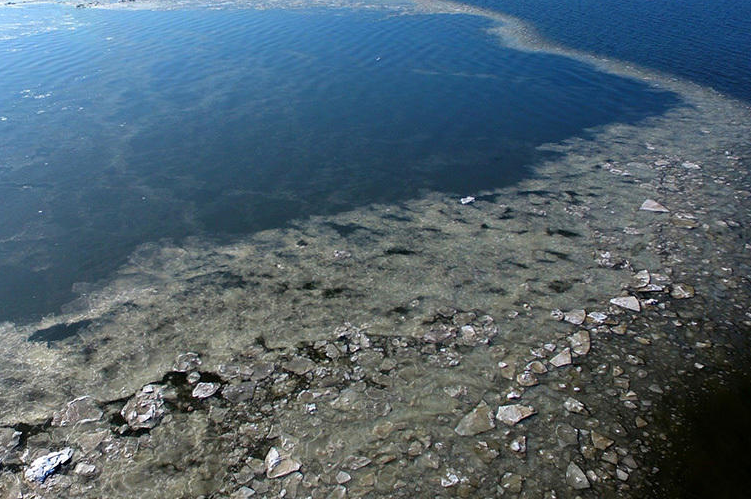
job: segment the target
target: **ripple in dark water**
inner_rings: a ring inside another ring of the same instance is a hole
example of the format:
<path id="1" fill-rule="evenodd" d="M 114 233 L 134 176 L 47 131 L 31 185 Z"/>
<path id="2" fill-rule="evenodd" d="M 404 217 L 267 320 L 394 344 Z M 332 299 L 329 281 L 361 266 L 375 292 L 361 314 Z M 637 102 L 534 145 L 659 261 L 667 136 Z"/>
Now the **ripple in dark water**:
<path id="1" fill-rule="evenodd" d="M 221 238 L 282 226 L 294 218 L 331 214 L 369 203 L 398 203 L 430 190 L 463 195 L 507 185 L 533 173 L 528 166 L 543 156 L 536 147 L 585 133 L 585 129 L 615 122 L 635 123 L 678 104 L 678 97 L 639 82 L 597 72 L 585 64 L 554 55 L 525 53 L 502 47 L 485 30 L 489 22 L 468 16 L 399 16 L 348 11 L 233 11 L 185 10 L 168 12 L 83 10 L 40 6 L 2 11 L 3 16 L 25 16 L 38 30 L 0 38 L 0 151 L 0 319 L 27 320 L 54 311 L 73 298 L 72 284 L 96 281 L 112 273 L 139 244 L 164 238 L 180 239 L 192 235 Z"/>
<path id="2" fill-rule="evenodd" d="M 543 35 L 566 46 L 635 63 L 689 79 L 737 98 L 751 102 L 751 2 L 734 0 L 639 0 L 617 1 L 589 0 L 466 0 L 465 3 L 491 9 L 518 17 L 529 22 Z"/>

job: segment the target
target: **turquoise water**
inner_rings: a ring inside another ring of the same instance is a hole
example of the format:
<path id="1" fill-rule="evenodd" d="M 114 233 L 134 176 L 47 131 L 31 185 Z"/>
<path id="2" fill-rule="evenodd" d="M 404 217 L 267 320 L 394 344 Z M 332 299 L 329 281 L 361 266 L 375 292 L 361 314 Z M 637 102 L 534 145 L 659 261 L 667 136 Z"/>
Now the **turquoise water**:
<path id="1" fill-rule="evenodd" d="M 326 215 L 373 203 L 398 203 L 431 191 L 465 195 L 510 184 L 535 174 L 530 165 L 543 157 L 537 146 L 585 134 L 587 129 L 611 123 L 636 123 L 679 104 L 678 96 L 640 82 L 605 74 L 577 61 L 553 55 L 524 53 L 504 47 L 486 31 L 491 22 L 467 16 L 393 15 L 389 12 L 245 10 L 114 11 L 48 6 L 0 9 L 0 282 L 0 320 L 28 320 L 54 312 L 76 296 L 76 283 L 97 281 L 113 273 L 141 243 L 169 238 L 178 241 L 190 236 L 225 240 L 314 215 Z"/>

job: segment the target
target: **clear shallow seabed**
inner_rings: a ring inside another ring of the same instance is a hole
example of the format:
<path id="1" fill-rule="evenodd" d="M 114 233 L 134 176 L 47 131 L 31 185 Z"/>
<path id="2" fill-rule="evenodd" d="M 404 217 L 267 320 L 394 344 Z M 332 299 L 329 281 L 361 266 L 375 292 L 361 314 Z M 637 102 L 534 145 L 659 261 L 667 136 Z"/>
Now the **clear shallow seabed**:
<path id="1" fill-rule="evenodd" d="M 508 493 L 616 496 L 670 489 L 651 466 L 672 451 L 659 442 L 666 428 L 662 399 L 729 370 L 746 345 L 748 290 L 748 108 L 698 86 L 557 48 L 503 46 L 494 25 L 503 18 L 470 6 L 433 2 L 414 8 L 394 5 L 385 10 L 233 10 L 121 11 L 42 6 L 5 9 L 0 112 L 2 215 L 3 307 L 7 307 L 0 366 L 4 455 L 0 486 L 9 491 L 53 496 L 226 497 L 246 485 L 262 496 L 293 488 L 298 495 L 403 496 L 496 496 Z M 129 429 L 119 414 L 125 402 L 149 382 L 164 385 L 166 416 L 150 431 Z M 456 424 L 483 400 L 492 411 L 516 397 L 538 414 L 513 427 L 498 421 L 478 435 L 458 435 Z M 72 445 L 74 461 L 40 486 L 22 481 L 21 473 L 34 457 Z M 94 398 L 103 418 L 75 426 L 49 426 L 52 413 L 84 394 Z M 186 351 L 198 352 L 202 381 L 223 383 L 221 394 L 197 401 L 176 358 Z M 301 465 L 301 471 L 276 480 L 254 471 L 273 445 Z M 630 281 L 643 268 L 666 292 L 690 283 L 696 296 L 644 291 Z M 599 311 L 580 326 L 551 318 L 552 309 Z M 590 489 L 576 493 L 566 476 L 572 462 L 588 473 Z M 638 314 L 608 303 L 622 292 L 642 299 Z M 568 346 L 574 350 L 573 364 L 557 368 L 548 360 Z M 669 214 L 638 210 L 647 197 L 666 205 Z M 587 413 L 564 409 L 568 396 L 583 402 Z M 244 382 L 254 384 L 250 399 L 236 396 Z M 95 465 L 93 476 L 74 470 L 79 463 Z M 470 194 L 478 200 L 463 206 L 458 197 Z"/>

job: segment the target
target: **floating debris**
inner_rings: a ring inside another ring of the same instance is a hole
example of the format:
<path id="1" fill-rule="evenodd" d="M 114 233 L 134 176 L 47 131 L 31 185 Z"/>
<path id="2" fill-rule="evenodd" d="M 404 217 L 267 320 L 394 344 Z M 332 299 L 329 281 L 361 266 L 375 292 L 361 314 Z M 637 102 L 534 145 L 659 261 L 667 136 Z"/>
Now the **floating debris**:
<path id="1" fill-rule="evenodd" d="M 476 199 L 472 196 L 468 196 L 460 199 L 460 203 L 463 205 L 474 203 Z"/>

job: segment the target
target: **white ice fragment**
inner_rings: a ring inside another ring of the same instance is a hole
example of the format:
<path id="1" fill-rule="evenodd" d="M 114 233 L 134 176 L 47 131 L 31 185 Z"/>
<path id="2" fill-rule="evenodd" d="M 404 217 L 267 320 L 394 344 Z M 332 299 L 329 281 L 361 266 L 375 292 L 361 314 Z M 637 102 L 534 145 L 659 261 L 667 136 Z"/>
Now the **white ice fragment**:
<path id="1" fill-rule="evenodd" d="M 24 474 L 25 478 L 30 481 L 44 482 L 47 477 L 55 472 L 58 466 L 65 463 L 70 460 L 73 454 L 73 448 L 67 447 L 60 451 L 49 453 L 34 460 Z"/>
<path id="2" fill-rule="evenodd" d="M 636 297 L 630 296 L 624 296 L 622 297 L 617 297 L 610 300 L 610 303 L 626 309 L 638 312 L 640 311 L 640 305 L 639 301 Z"/>
<path id="3" fill-rule="evenodd" d="M 646 199 L 643 203 L 639 209 L 645 211 L 660 212 L 669 212 L 669 210 L 665 207 L 659 203 L 651 199 Z"/>

